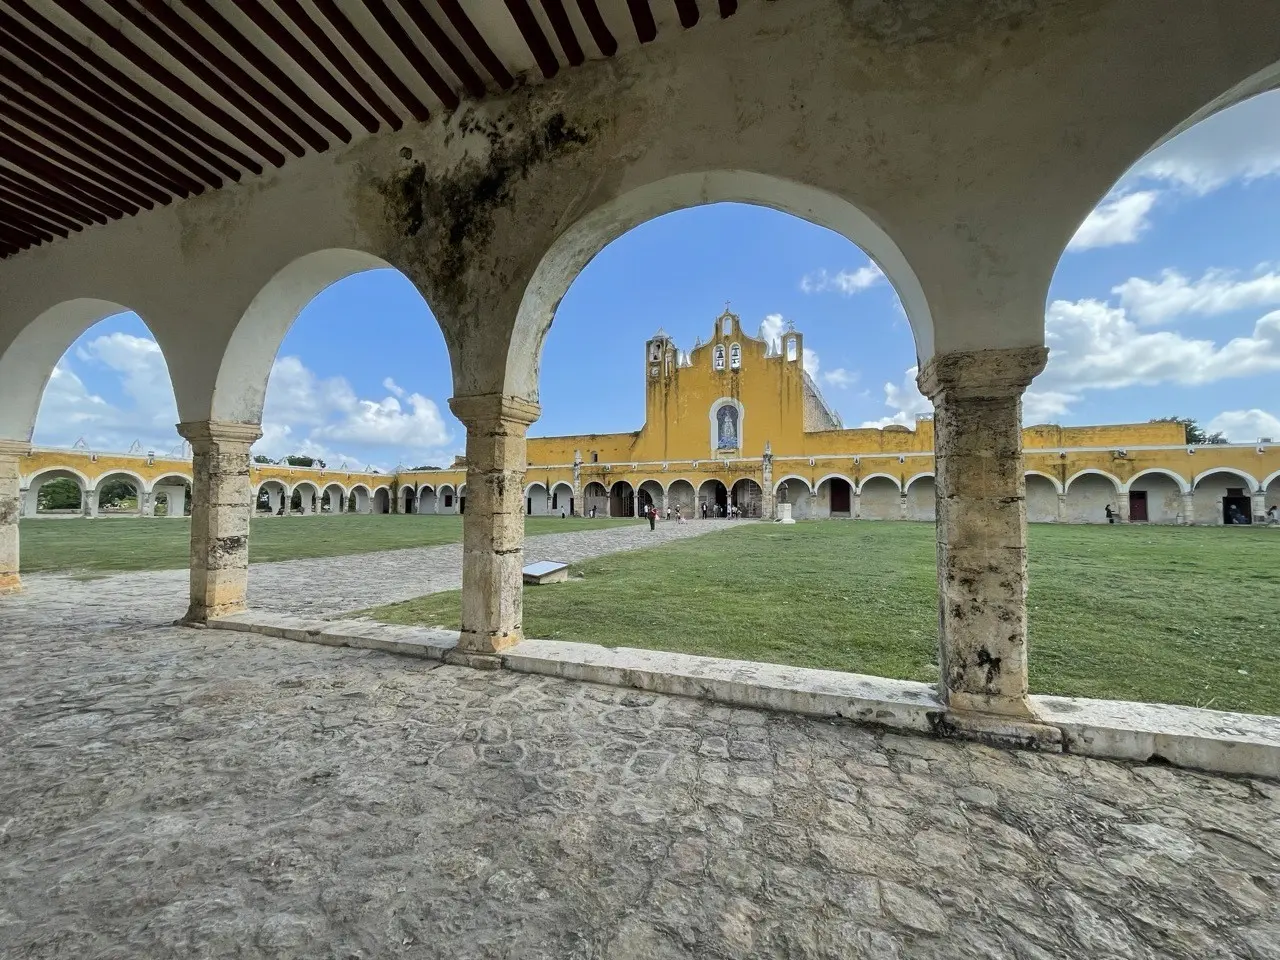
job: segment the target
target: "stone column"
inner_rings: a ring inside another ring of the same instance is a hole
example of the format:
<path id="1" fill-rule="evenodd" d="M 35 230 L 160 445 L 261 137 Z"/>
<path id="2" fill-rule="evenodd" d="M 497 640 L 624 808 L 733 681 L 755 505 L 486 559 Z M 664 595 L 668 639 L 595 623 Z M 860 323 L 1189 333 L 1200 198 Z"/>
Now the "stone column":
<path id="1" fill-rule="evenodd" d="M 1261 489 L 1251 494 L 1252 516 L 1253 523 L 1260 524 L 1266 522 L 1266 491 Z"/>
<path id="2" fill-rule="evenodd" d="M 200 623 L 245 609 L 247 580 L 249 528 L 255 497 L 250 480 L 249 447 L 262 435 L 259 424 L 213 421 L 178 423 L 177 430 L 192 445 L 193 469 L 190 559 L 190 604 L 184 620 L 189 623 Z"/>
<path id="3" fill-rule="evenodd" d="M 1057 522 L 1065 522 L 1066 518 L 1066 504 L 1067 496 L 1064 492 L 1057 495 Z"/>
<path id="4" fill-rule="evenodd" d="M 97 518 L 99 509 L 98 493 L 95 487 L 91 487 L 84 490 L 82 496 L 82 515 L 87 518 Z"/>
<path id="5" fill-rule="evenodd" d="M 451 398 L 450 408 L 466 428 L 466 482 L 468 501 L 463 523 L 462 625 L 459 650 L 472 653 L 495 653 L 522 640 L 522 581 L 524 522 L 522 515 L 527 427 L 539 417 L 540 409 L 536 403 L 511 396 L 488 394 Z"/>
<path id="6" fill-rule="evenodd" d="M 140 516 L 150 518 L 154 517 L 154 494 L 151 492 L 139 492 L 139 510 Z"/>
<path id="7" fill-rule="evenodd" d="M 1025 483 L 1022 449 L 1021 396 L 1046 363 L 1047 351 L 1043 346 L 943 354 L 930 359 L 917 376 L 921 391 L 934 402 L 937 515 L 937 546 L 940 613 L 940 693 L 951 709 L 1031 719 L 1027 695 L 1027 577 Z"/>
<path id="8" fill-rule="evenodd" d="M 574 455 L 572 481 L 572 501 L 578 515 L 585 515 L 581 498 L 581 469 L 582 463 L 580 450 L 575 450 Z M 574 515 L 572 511 L 570 515 Z"/>
<path id="9" fill-rule="evenodd" d="M 1189 491 L 1181 494 L 1182 504 L 1182 525 L 1193 525 L 1195 521 L 1194 500 L 1194 496 L 1193 492 Z"/>
<path id="10" fill-rule="evenodd" d="M 24 487 L 19 490 L 20 500 L 21 516 L 26 517 L 35 517 L 38 513 L 38 491 L 28 487 Z M 0 456 L 4 456 L 1 451 Z M 0 441 L 1 444 L 6 441 Z"/>
<path id="11" fill-rule="evenodd" d="M 19 522 L 24 502 L 23 492 L 20 487 L 20 459 L 31 451 L 30 442 L 7 440 L 0 440 L 0 595 L 15 593 L 22 589 L 19 573 Z M 31 497 L 32 504 L 36 498 Z"/>
<path id="12" fill-rule="evenodd" d="M 860 496 L 860 492 L 856 490 L 851 493 L 851 519 L 861 519 Z"/>
<path id="13" fill-rule="evenodd" d="M 1119 515 L 1119 522 L 1127 524 L 1130 520 L 1130 502 L 1128 492 L 1121 492 L 1117 493 L 1117 511 Z"/>
<path id="14" fill-rule="evenodd" d="M 899 515 L 898 519 L 905 520 L 909 519 L 908 498 L 906 491 L 903 491 L 900 495 Z"/>
<path id="15" fill-rule="evenodd" d="M 771 441 L 766 441 L 762 465 L 762 482 L 761 519 L 774 519 L 775 509 L 775 496 L 773 486 L 773 457 L 771 447 Z"/>

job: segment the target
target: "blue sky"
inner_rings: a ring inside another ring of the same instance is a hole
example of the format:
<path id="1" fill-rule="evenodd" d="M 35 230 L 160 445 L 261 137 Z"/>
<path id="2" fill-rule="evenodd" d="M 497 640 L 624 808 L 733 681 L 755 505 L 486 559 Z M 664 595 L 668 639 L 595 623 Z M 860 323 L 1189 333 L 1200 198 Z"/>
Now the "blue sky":
<path id="1" fill-rule="evenodd" d="M 1045 309 L 1051 362 L 1026 396 L 1025 421 L 1076 424 L 1140 421 L 1165 415 L 1192 416 L 1242 443 L 1280 434 L 1280 189 L 1280 92 L 1256 98 L 1200 124 L 1142 160 L 1090 217 L 1062 259 Z M 575 281 L 561 305 L 544 350 L 541 387 L 543 415 L 531 435 L 633 430 L 643 422 L 643 342 L 661 326 L 686 350 L 709 333 L 727 300 L 749 330 L 794 321 L 810 349 L 805 361 L 846 426 L 908 423 L 930 408 L 913 387 L 914 345 L 894 291 L 859 249 L 843 238 L 783 213 L 740 205 L 723 204 L 677 212 L 642 225 L 605 248 Z M 284 340 L 272 374 L 259 451 L 273 457 L 299 451 L 356 467 L 446 463 L 463 450 L 464 433 L 447 409 L 451 380 L 444 342 L 425 304 L 407 280 L 392 271 L 374 271 L 334 284 L 307 307 Z M 122 314 L 94 326 L 67 351 L 46 392 L 34 439 L 40 444 L 69 445 L 80 438 L 96 449 L 126 449 L 136 441 L 159 452 L 179 446 L 171 387 L 158 349 L 137 317 Z"/>

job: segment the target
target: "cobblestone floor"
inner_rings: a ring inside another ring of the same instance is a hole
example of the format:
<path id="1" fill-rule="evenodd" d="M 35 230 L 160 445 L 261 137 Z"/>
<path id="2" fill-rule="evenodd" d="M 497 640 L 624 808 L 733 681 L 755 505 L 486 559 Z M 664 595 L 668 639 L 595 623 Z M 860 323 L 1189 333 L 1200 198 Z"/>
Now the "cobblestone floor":
<path id="1" fill-rule="evenodd" d="M 317 958 L 832 958 L 1280 958 L 1280 785 L 1150 767 L 994 750 L 572 682 L 443 666 L 376 653 L 157 625 L 159 601 L 135 603 L 135 616 L 84 603 L 110 581 L 63 582 L 59 595 L 0 601 L 0 958 L 278 957 Z"/>

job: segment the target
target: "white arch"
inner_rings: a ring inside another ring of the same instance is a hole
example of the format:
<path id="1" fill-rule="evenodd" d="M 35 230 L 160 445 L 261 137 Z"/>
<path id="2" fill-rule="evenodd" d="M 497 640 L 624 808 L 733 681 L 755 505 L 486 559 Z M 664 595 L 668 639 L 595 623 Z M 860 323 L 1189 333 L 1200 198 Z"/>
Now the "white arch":
<path id="1" fill-rule="evenodd" d="M 1053 485 L 1056 493 L 1061 494 L 1065 492 L 1062 484 L 1056 477 L 1038 470 L 1026 470 L 1024 473 L 1024 482 L 1027 477 L 1034 476 L 1039 477 L 1048 481 Z"/>
<path id="2" fill-rule="evenodd" d="M 1277 471 L 1269 475 L 1266 479 L 1261 482 L 1260 487 L 1261 491 L 1266 491 L 1272 482 L 1280 478 L 1280 470 Z"/>
<path id="3" fill-rule="evenodd" d="M 1191 486 L 1193 490 L 1199 485 L 1200 481 L 1206 477 L 1216 473 L 1224 473 L 1234 475 L 1246 481 L 1250 484 L 1249 493 L 1256 493 L 1259 489 L 1258 481 L 1244 471 L 1231 467 L 1215 467 L 1204 471 L 1196 476 Z"/>
<path id="4" fill-rule="evenodd" d="M 636 485 L 625 479 L 621 478 L 615 480 L 607 487 L 607 491 L 612 495 L 614 488 L 621 484 L 625 483 L 631 488 L 633 492 L 636 490 Z"/>
<path id="5" fill-rule="evenodd" d="M 903 487 L 901 488 L 902 492 L 909 492 L 910 488 L 916 481 L 927 477 L 936 481 L 936 474 L 932 471 L 925 471 L 916 474 L 909 478 Z"/>
<path id="6" fill-rule="evenodd" d="M 1144 476 L 1151 475 L 1162 475 L 1174 480 L 1181 493 L 1189 493 L 1192 488 L 1186 480 L 1171 470 L 1165 468 L 1151 467 L 1140 471 L 1123 484 L 1121 492 L 1126 494 L 1131 490 L 1133 483 Z"/>
<path id="7" fill-rule="evenodd" d="M 362 482 L 358 482 L 351 486 L 347 493 L 348 496 L 359 491 L 363 491 L 366 495 L 370 495 L 371 493 L 368 486 Z"/>
<path id="8" fill-rule="evenodd" d="M 572 497 L 573 491 L 572 484 L 567 481 L 561 480 L 554 483 L 551 488 L 552 492 L 554 492 L 562 488 L 568 491 Z"/>
<path id="9" fill-rule="evenodd" d="M 664 486 L 664 495 L 669 494 L 671 488 L 674 483 L 682 481 L 688 484 L 696 492 L 698 485 L 688 478 L 682 477 L 674 477 Z"/>
<path id="10" fill-rule="evenodd" d="M 754 483 L 763 492 L 764 488 L 760 479 L 749 475 L 740 475 L 734 479 L 732 483 L 727 484 L 727 488 L 731 491 L 738 483 L 745 480 Z"/>
<path id="11" fill-rule="evenodd" d="M 309 486 L 319 495 L 321 488 L 314 481 L 307 479 L 301 479 L 294 484 L 291 488 L 292 491 L 296 491 L 305 486 Z"/>
<path id="12" fill-rule="evenodd" d="M 421 483 L 417 489 L 417 495 L 420 496 L 425 491 L 429 491 L 434 494 L 436 491 L 433 485 L 426 483 Z"/>
<path id="13" fill-rule="evenodd" d="M 540 481 L 534 481 L 526 485 L 523 492 L 523 496 L 527 498 L 534 487 L 541 487 L 545 493 L 549 493 L 549 488 L 547 484 Z"/>
<path id="14" fill-rule="evenodd" d="M 797 481 L 803 485 L 807 493 L 812 494 L 814 489 L 806 478 L 802 476 L 793 474 L 788 474 L 776 482 L 774 486 L 774 493 L 776 494 L 784 484 L 792 480 Z"/>
<path id="15" fill-rule="evenodd" d="M 144 494 L 150 492 L 148 488 L 147 483 L 141 475 L 129 469 L 110 469 L 99 474 L 94 478 L 93 485 L 95 490 L 105 480 L 116 477 L 127 478 L 133 483 L 140 501 Z"/>
<path id="16" fill-rule="evenodd" d="M 157 485 L 165 484 L 166 481 L 180 480 L 189 485 L 193 485 L 193 478 L 189 475 L 177 472 L 162 475 L 151 482 L 145 492 L 152 493 Z"/>
<path id="17" fill-rule="evenodd" d="M 825 475 L 818 480 L 814 485 L 814 491 L 818 490 L 823 484 L 829 480 L 838 478 L 846 481 L 849 485 L 852 492 L 857 491 L 858 485 L 853 479 L 843 474 L 837 472 Z"/>
<path id="18" fill-rule="evenodd" d="M 1112 483 L 1117 493 L 1122 491 L 1122 486 L 1121 481 L 1116 477 L 1102 470 L 1095 468 L 1086 468 L 1081 470 L 1069 477 L 1063 487 L 1063 493 L 1068 492 L 1072 483 L 1077 479 L 1083 476 L 1092 474 L 1103 477 Z"/>
<path id="19" fill-rule="evenodd" d="M 333 248 L 311 252 L 295 259 L 276 272 L 259 290 L 236 325 L 220 361 L 214 388 L 211 415 L 214 420 L 260 423 L 267 381 L 274 360 L 285 335 L 303 309 L 327 287 L 352 275 L 376 269 L 396 269 L 380 257 L 354 249 Z"/>
<path id="20" fill-rule="evenodd" d="M 861 493 L 868 482 L 874 479 L 882 478 L 891 481 L 901 494 L 903 488 L 898 478 L 892 475 L 884 473 L 873 473 L 863 478 L 855 487 L 856 492 Z"/>
<path id="21" fill-rule="evenodd" d="M 371 494 L 375 494 L 381 490 L 385 490 L 388 492 L 388 496 L 390 496 L 390 489 L 389 485 L 385 484 L 381 484 L 370 490 Z"/>
<path id="22" fill-rule="evenodd" d="M 546 252 L 525 288 L 508 350 L 503 393 L 532 398 L 537 396 L 537 374 L 543 341 L 559 302 L 580 271 L 604 247 L 639 224 L 677 210 L 719 202 L 737 202 L 762 206 L 788 213 L 837 232 L 862 248 L 882 269 L 896 289 L 913 331 L 918 357 L 933 356 L 933 323 L 922 285 L 898 246 L 871 217 L 840 196 L 797 182 L 741 169 L 677 174 L 638 187 L 610 199 L 571 225 Z"/>
<path id="23" fill-rule="evenodd" d="M 325 484 L 321 490 L 322 494 L 330 491 L 330 489 L 336 487 L 340 491 L 344 498 L 349 495 L 352 491 L 347 489 L 338 481 L 330 481 Z"/>
<path id="24" fill-rule="evenodd" d="M 74 467 L 53 466 L 42 468 L 26 476 L 22 481 L 22 487 L 31 488 L 37 479 L 51 473 L 69 474 L 78 482 L 82 491 L 89 489 L 91 485 L 86 475 Z M 55 477 L 52 479 L 63 479 L 63 477 Z"/>
<path id="25" fill-rule="evenodd" d="M 110 316 L 130 312 L 129 307 L 110 301 L 91 298 L 78 298 L 56 304 L 43 311 L 22 329 L 0 354 L 0 383 L 5 386 L 4 403 L 0 405 L 0 437 L 30 441 L 41 401 L 56 364 L 76 339 L 94 324 Z"/>

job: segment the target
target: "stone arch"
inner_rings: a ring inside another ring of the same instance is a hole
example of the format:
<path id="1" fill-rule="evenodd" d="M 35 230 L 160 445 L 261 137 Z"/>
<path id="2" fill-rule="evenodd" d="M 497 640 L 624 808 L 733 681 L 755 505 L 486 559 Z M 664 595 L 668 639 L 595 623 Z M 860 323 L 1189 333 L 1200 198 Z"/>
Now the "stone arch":
<path id="1" fill-rule="evenodd" d="M 290 510 L 296 510 L 303 515 L 311 515 L 319 512 L 320 499 L 321 495 L 320 488 L 315 482 L 305 478 L 296 483 L 291 490 L 290 499 Z M 296 501 L 297 507 L 292 506 Z"/>
<path id="2" fill-rule="evenodd" d="M 551 488 L 552 504 L 552 511 L 554 515 L 574 516 L 580 511 L 576 503 L 572 485 L 564 481 L 560 481 L 553 484 Z"/>
<path id="3" fill-rule="evenodd" d="M 524 491 L 524 504 L 527 516 L 545 516 L 550 514 L 548 487 L 543 482 L 534 482 L 527 485 Z"/>
<path id="4" fill-rule="evenodd" d="M 1107 523 L 1106 509 L 1109 506 L 1118 513 L 1122 484 L 1117 477 L 1100 469 L 1086 468 L 1077 472 L 1067 479 L 1064 485 L 1063 518 L 1066 522 L 1081 523 Z"/>
<path id="5" fill-rule="evenodd" d="M 813 500 L 813 515 L 819 517 L 853 518 L 855 514 L 854 497 L 857 491 L 856 482 L 844 474 L 838 473 L 830 473 L 820 478 L 814 486 Z"/>
<path id="6" fill-rule="evenodd" d="M 697 511 L 697 499 L 695 486 L 689 479 L 681 477 L 671 480 L 668 484 L 665 492 L 666 502 L 674 515 L 678 509 L 682 519 L 692 519 Z"/>
<path id="7" fill-rule="evenodd" d="M 396 500 L 400 514 L 412 514 L 416 512 L 417 502 L 416 491 L 414 485 L 410 483 L 400 484 L 400 486 L 396 493 Z"/>
<path id="8" fill-rule="evenodd" d="M 1129 492 L 1132 488 L 1134 483 L 1140 479 L 1152 475 L 1162 475 L 1172 480 L 1183 494 L 1191 491 L 1192 485 L 1184 478 L 1172 470 L 1158 467 L 1151 467 L 1139 471 L 1122 484 L 1122 492 Z"/>
<path id="9" fill-rule="evenodd" d="M 932 471 L 917 473 L 905 483 L 906 509 L 906 518 L 912 520 L 936 522 L 936 477 Z"/>
<path id="10" fill-rule="evenodd" d="M 456 514 L 460 511 L 456 486 L 447 482 L 436 488 L 438 513 L 449 514 Z"/>
<path id="11" fill-rule="evenodd" d="M 419 514 L 434 514 L 439 512 L 439 500 L 437 492 L 431 484 L 423 483 L 418 487 L 417 498 Z"/>
<path id="12" fill-rule="evenodd" d="M 355 249 L 331 248 L 311 252 L 298 257 L 279 269 L 256 293 L 234 328 L 218 365 L 211 403 L 211 419 L 260 424 L 270 370 L 283 339 L 304 308 L 326 288 L 352 275 L 378 269 L 398 269 L 379 256 Z"/>
<path id="13" fill-rule="evenodd" d="M 282 480 L 274 478 L 268 478 L 259 481 L 255 489 L 255 513 L 262 512 L 272 515 L 278 514 L 281 506 L 288 503 L 292 492 L 290 486 Z M 289 510 L 286 505 L 285 512 Z"/>
<path id="14" fill-rule="evenodd" d="M 584 488 L 583 497 L 584 516 L 592 517 L 593 510 L 595 517 L 609 517 L 609 493 L 602 481 L 589 481 Z"/>
<path id="15" fill-rule="evenodd" d="M 391 512 L 391 498 L 389 486 L 384 484 L 374 488 L 371 495 L 371 501 L 374 514 L 387 514 Z"/>
<path id="16" fill-rule="evenodd" d="M 151 495 L 151 515 L 179 518 L 186 516 L 193 483 L 193 477 L 180 473 L 170 473 L 156 479 L 149 484 L 148 491 Z"/>
<path id="17" fill-rule="evenodd" d="M 347 504 L 348 493 L 342 485 L 334 480 L 325 485 L 321 493 L 319 508 L 322 512 L 327 499 L 330 514 L 334 515 L 344 512 Z"/>
<path id="18" fill-rule="evenodd" d="M 661 483 L 657 479 L 647 478 L 637 486 L 637 495 L 638 505 L 642 510 L 651 505 L 661 513 L 665 499 L 665 492 Z"/>
<path id="19" fill-rule="evenodd" d="M 1280 513 L 1280 469 L 1262 480 L 1260 486 L 1264 496 L 1264 511 L 1275 506 Z"/>
<path id="20" fill-rule="evenodd" d="M 23 506 L 24 516 L 33 517 L 41 515 L 39 510 L 38 499 L 41 487 L 48 482 L 61 479 L 68 479 L 75 483 L 80 495 L 78 507 L 44 515 L 53 516 L 60 515 L 73 516 L 81 516 L 86 506 L 86 493 L 90 486 L 88 479 L 82 472 L 72 467 L 48 467 L 37 471 L 24 478 L 22 484 L 26 489 L 25 502 Z"/>
<path id="21" fill-rule="evenodd" d="M 555 311 L 573 280 L 601 249 L 636 226 L 672 211 L 721 202 L 737 202 L 767 207 L 784 212 L 832 230 L 858 245 L 877 263 L 896 288 L 913 331 L 918 355 L 927 357 L 933 354 L 933 320 L 923 287 L 899 246 L 871 216 L 837 194 L 793 180 L 742 169 L 677 173 L 638 186 L 607 199 L 562 232 L 541 257 L 525 288 L 508 348 L 503 393 L 530 398 L 538 397 L 538 371 L 541 349 Z"/>
<path id="22" fill-rule="evenodd" d="M 794 474 L 788 474 L 775 483 L 774 492 L 775 503 L 782 502 L 789 502 L 792 508 L 791 515 L 794 520 L 805 519 L 811 517 L 812 507 L 813 490 L 808 479 L 802 476 Z"/>
<path id="23" fill-rule="evenodd" d="M 100 474 L 94 479 L 93 488 L 97 502 L 91 505 L 93 512 L 100 515 L 103 510 L 102 498 L 104 491 L 103 486 L 117 480 L 122 480 L 133 486 L 136 500 L 134 509 L 122 512 L 134 515 L 144 515 L 144 506 L 145 496 L 148 491 L 148 485 L 141 475 L 128 469 L 113 469 Z"/>
<path id="24" fill-rule="evenodd" d="M 608 517 L 632 517 L 636 515 L 637 499 L 633 485 L 628 480 L 616 480 L 609 487 L 609 504 Z"/>
<path id="25" fill-rule="evenodd" d="M 710 478 L 703 481 L 699 486 L 697 492 L 697 505 L 698 515 L 701 516 L 703 507 L 706 506 L 706 516 L 710 518 L 722 515 L 721 511 L 727 511 L 728 499 L 728 488 L 722 481 L 716 478 Z"/>
<path id="26" fill-rule="evenodd" d="M 349 489 L 347 507 L 350 512 L 363 514 L 371 511 L 371 494 L 369 489 L 364 483 L 356 483 Z"/>
<path id="27" fill-rule="evenodd" d="M 1253 518 L 1252 494 L 1258 491 L 1259 485 L 1253 477 L 1240 469 L 1228 467 L 1217 467 L 1202 472 L 1195 477 L 1192 486 L 1193 522 L 1199 525 L 1222 525 L 1240 522 L 1252 524 Z M 1232 489 L 1241 489 L 1243 496 L 1232 495 Z"/>
<path id="28" fill-rule="evenodd" d="M 1149 468 L 1138 472 L 1124 484 L 1123 496 L 1127 498 L 1129 522 L 1167 524 L 1184 522 L 1184 495 L 1189 489 L 1187 482 L 1173 471 L 1161 468 Z"/>
<path id="29" fill-rule="evenodd" d="M 1025 508 L 1028 523 L 1038 523 L 1059 522 L 1059 495 L 1063 492 L 1061 483 L 1051 475 L 1038 471 L 1026 471 L 1024 478 L 1025 488 Z"/>
<path id="30" fill-rule="evenodd" d="M 859 511 L 858 515 L 861 519 L 876 520 L 895 520 L 901 518 L 901 486 L 897 477 L 884 473 L 874 473 L 861 479 L 858 486 Z"/>
<path id="31" fill-rule="evenodd" d="M 737 508 L 739 517 L 757 519 L 763 517 L 763 490 L 759 482 L 751 477 L 741 477 L 735 481 L 730 490 L 730 503 Z"/>
<path id="32" fill-rule="evenodd" d="M 467 483 L 463 482 L 457 487 L 457 506 L 459 514 L 465 513 L 468 488 Z"/>
<path id="33" fill-rule="evenodd" d="M 1048 482 L 1053 488 L 1055 494 L 1060 494 L 1065 492 L 1061 481 L 1053 475 L 1042 471 L 1032 470 L 1025 470 L 1024 479 L 1028 479 L 1032 477 L 1038 477 Z"/>

